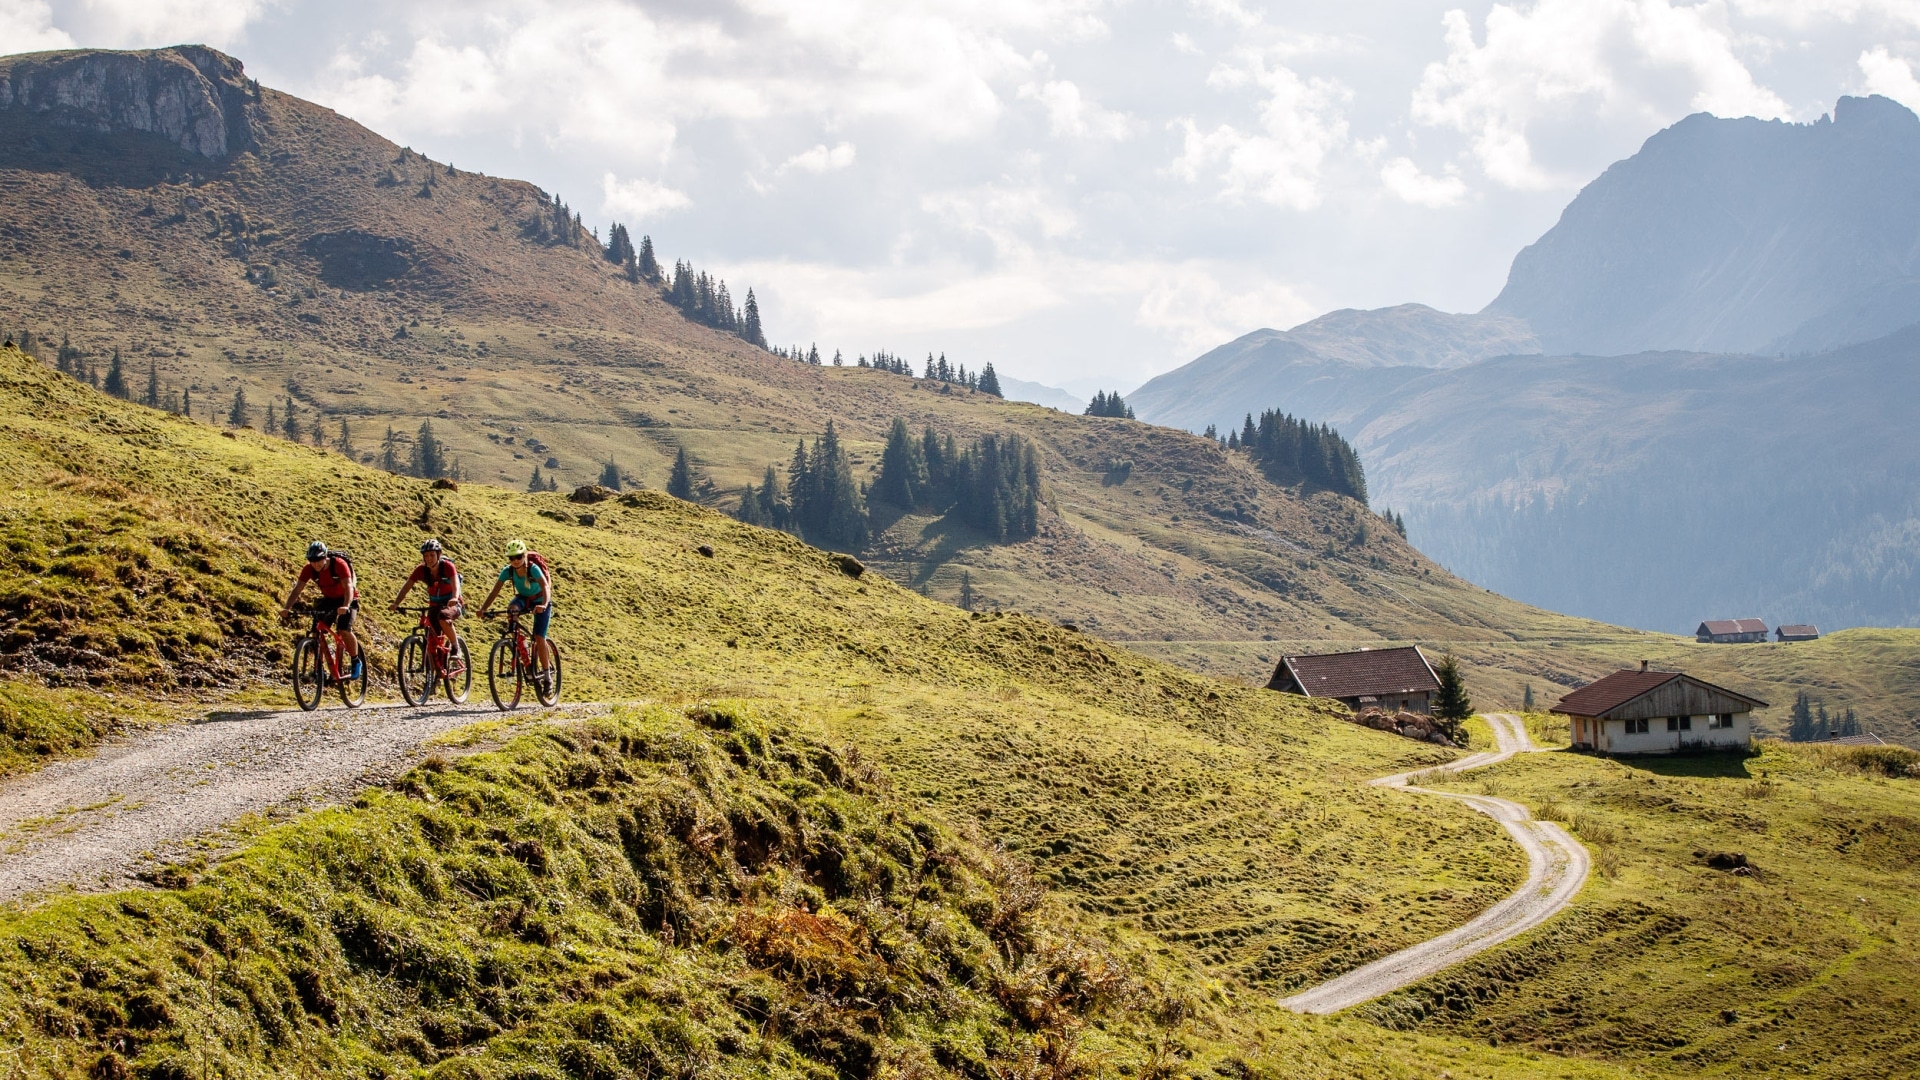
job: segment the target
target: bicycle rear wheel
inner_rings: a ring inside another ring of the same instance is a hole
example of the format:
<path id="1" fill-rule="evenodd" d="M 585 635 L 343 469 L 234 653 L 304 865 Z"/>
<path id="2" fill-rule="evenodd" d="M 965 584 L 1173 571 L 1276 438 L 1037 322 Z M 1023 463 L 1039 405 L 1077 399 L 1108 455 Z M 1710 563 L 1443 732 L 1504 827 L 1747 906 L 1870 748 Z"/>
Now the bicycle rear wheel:
<path id="1" fill-rule="evenodd" d="M 397 679 L 404 698 L 409 705 L 418 706 L 424 704 L 431 698 L 434 688 L 435 672 L 428 657 L 424 635 L 416 632 L 404 639 L 398 652 Z"/>
<path id="2" fill-rule="evenodd" d="M 293 686 L 297 702 L 302 711 L 312 711 L 318 707 L 324 688 L 322 658 L 314 640 L 308 637 L 299 640 L 295 645 L 292 669 Z"/>
<path id="3" fill-rule="evenodd" d="M 441 677 L 448 700 L 454 704 L 463 704 L 469 696 L 473 676 L 466 642 L 463 637 L 456 636 L 447 660 L 447 668 Z"/>
<path id="4" fill-rule="evenodd" d="M 517 708 L 521 694 L 521 674 L 511 637 L 501 637 L 493 646 L 489 656 L 487 673 L 490 693 L 497 707 L 503 711 Z"/>
<path id="5" fill-rule="evenodd" d="M 536 677 L 535 686 L 537 698 L 542 705 L 551 707 L 559 702 L 562 670 L 560 650 L 558 644 L 548 640 L 551 662 L 549 668 Z"/>
<path id="6" fill-rule="evenodd" d="M 361 660 L 361 669 L 359 677 L 343 676 L 339 681 L 339 694 L 343 704 L 349 708 L 357 708 L 365 702 L 370 666 L 362 649 Z M 342 660 L 351 671 L 351 660 L 343 656 Z"/>

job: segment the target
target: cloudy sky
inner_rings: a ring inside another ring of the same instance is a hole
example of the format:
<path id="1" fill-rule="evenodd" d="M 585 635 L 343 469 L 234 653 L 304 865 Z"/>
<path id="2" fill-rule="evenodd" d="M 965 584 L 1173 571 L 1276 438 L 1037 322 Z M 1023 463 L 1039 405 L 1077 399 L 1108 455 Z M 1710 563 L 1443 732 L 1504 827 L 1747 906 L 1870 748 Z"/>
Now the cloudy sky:
<path id="1" fill-rule="evenodd" d="M 207 42 L 239 56 L 262 82 L 323 103 L 433 157 L 555 190 L 601 227 L 616 220 L 760 297 L 773 338 L 856 352 L 940 350 L 959 360 L 1078 390 L 1131 386 L 1251 329 L 1291 326 L 1332 308 L 1419 301 L 1452 311 L 1476 311 L 1497 293 L 1514 252 L 1545 230 L 1577 189 L 1656 130 L 1693 111 L 1810 121 L 1840 95 L 1874 91 L 1920 107 L 1920 0 L 1522 0 L 1509 4 L 1360 0 L 622 0 L 410 2 L 355 0 L 0 0 L 0 51 Z"/>

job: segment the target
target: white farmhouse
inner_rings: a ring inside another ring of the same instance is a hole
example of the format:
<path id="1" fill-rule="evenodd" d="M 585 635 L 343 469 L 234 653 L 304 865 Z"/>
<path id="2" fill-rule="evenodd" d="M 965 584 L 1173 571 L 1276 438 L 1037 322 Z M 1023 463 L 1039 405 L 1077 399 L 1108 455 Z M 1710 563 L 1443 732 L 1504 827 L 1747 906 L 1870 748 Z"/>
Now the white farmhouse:
<path id="1" fill-rule="evenodd" d="M 1651 670 L 1644 660 L 1639 670 L 1620 670 L 1564 697 L 1551 711 L 1569 717 L 1573 747 L 1611 754 L 1654 754 L 1681 751 L 1745 748 L 1751 741 L 1750 712 L 1766 703 L 1698 680 L 1683 673 Z"/>

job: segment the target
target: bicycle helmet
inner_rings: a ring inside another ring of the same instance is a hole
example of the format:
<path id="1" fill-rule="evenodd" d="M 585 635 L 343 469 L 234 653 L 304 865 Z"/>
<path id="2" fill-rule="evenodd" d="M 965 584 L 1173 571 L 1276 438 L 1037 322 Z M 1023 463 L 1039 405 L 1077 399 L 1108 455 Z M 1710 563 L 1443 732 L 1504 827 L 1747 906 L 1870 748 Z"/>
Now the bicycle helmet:
<path id="1" fill-rule="evenodd" d="M 516 538 L 509 541 L 505 547 L 505 554 L 508 559 L 524 556 L 529 549 L 527 544 L 524 540 Z"/>
<path id="2" fill-rule="evenodd" d="M 307 545 L 306 557 L 309 562 L 326 558 L 330 551 L 324 542 L 316 540 Z"/>
<path id="3" fill-rule="evenodd" d="M 430 538 L 423 543 L 420 547 L 420 551 L 423 555 L 428 552 L 439 552 L 443 550 L 440 541 L 436 538 Z"/>

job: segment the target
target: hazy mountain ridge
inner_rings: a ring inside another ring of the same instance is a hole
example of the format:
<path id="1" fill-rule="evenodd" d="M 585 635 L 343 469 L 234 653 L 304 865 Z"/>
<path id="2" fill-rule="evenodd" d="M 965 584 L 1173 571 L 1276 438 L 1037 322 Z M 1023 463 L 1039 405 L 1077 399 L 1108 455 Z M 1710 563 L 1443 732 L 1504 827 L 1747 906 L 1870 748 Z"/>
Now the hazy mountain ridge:
<path id="1" fill-rule="evenodd" d="M 1616 163 L 1579 193 L 1553 228 L 1516 256 L 1504 290 L 1484 311 L 1526 319 L 1549 352 L 1613 355 L 1667 348 L 1711 352 L 1805 352 L 1874 339 L 1920 319 L 1920 117 L 1886 97 L 1841 98 L 1830 116 L 1809 125 L 1695 114 L 1652 136 L 1634 156 Z"/>
<path id="2" fill-rule="evenodd" d="M 1196 431 L 1210 424 L 1237 428 L 1246 414 L 1277 406 L 1300 416 L 1322 421 L 1342 415 L 1427 369 L 1456 367 L 1494 356 L 1539 352 L 1539 343 L 1522 320 L 1504 316 L 1448 314 L 1418 303 L 1373 310 L 1341 309 L 1285 331 L 1257 330 L 1211 351 L 1183 367 L 1150 380 L 1127 396 L 1142 419 Z"/>

